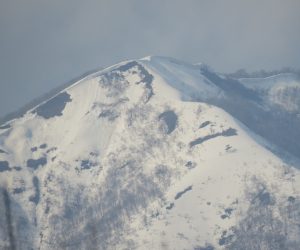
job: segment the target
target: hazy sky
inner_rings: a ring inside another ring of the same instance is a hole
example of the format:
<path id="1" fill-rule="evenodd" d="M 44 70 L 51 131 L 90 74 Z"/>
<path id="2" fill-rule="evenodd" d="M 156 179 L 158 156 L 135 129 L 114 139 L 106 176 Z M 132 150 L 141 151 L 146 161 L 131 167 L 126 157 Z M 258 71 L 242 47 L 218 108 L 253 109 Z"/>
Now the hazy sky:
<path id="1" fill-rule="evenodd" d="M 0 0 L 0 116 L 12 111 L 51 89 L 64 83 L 88 70 L 112 64 L 127 59 L 141 58 L 147 55 L 165 55 L 191 62 L 205 62 L 218 71 L 234 71 L 239 68 L 245 68 L 250 70 L 265 69 L 278 69 L 284 66 L 300 68 L 300 0 L 117 0 Z"/>

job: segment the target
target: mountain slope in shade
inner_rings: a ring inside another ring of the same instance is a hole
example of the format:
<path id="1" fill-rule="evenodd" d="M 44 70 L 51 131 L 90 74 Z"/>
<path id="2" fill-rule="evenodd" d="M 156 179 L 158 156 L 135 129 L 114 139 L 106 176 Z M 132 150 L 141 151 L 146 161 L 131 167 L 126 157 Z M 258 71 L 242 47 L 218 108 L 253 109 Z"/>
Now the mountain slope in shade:
<path id="1" fill-rule="evenodd" d="M 271 107 L 276 105 L 288 112 L 294 113 L 300 115 L 300 78 L 296 74 L 290 73 L 283 73 L 277 75 L 264 78 L 249 78 L 239 79 L 245 86 L 254 90 L 264 97 L 266 104 Z"/>
<path id="2" fill-rule="evenodd" d="M 0 248 L 33 249 L 242 249 L 298 249 L 300 238 L 299 162 L 297 152 L 287 148 L 281 149 L 281 145 L 262 128 L 262 116 L 273 113 L 264 96 L 259 90 L 243 80 L 230 79 L 216 73 L 204 65 L 191 65 L 174 59 L 162 57 L 149 57 L 138 60 L 124 62 L 95 73 L 72 85 L 28 112 L 24 116 L 4 124 L 0 131 L 0 179 L 1 183 L 0 224 Z M 281 138 L 285 138 L 293 148 L 297 146 L 289 136 L 292 130 L 281 132 Z M 287 109 L 284 114 L 293 117 L 293 124 L 297 125 L 298 117 Z"/>

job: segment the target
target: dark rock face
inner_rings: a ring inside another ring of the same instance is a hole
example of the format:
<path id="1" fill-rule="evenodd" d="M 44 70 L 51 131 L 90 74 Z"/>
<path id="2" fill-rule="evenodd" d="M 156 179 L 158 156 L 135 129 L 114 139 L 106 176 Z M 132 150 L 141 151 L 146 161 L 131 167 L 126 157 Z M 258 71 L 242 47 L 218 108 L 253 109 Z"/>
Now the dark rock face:
<path id="1" fill-rule="evenodd" d="M 101 118 L 105 118 L 109 121 L 114 121 L 119 115 L 118 113 L 113 110 L 105 110 L 101 112 L 98 117 Z"/>
<path id="2" fill-rule="evenodd" d="M 233 240 L 234 236 L 233 234 L 228 234 L 227 230 L 226 232 L 225 230 L 222 234 L 221 238 L 219 240 L 219 244 L 220 246 L 227 245 Z"/>
<path id="3" fill-rule="evenodd" d="M 10 169 L 8 161 L 0 161 L 0 172 L 10 171 L 12 169 Z"/>
<path id="4" fill-rule="evenodd" d="M 116 73 L 118 77 L 122 77 L 121 76 L 118 72 L 122 73 L 127 71 L 131 69 L 136 67 L 137 71 L 136 73 L 138 73 L 141 79 L 137 84 L 144 84 L 146 91 L 145 100 L 143 101 L 148 102 L 150 99 L 154 94 L 152 84 L 154 76 L 151 74 L 139 63 L 135 61 L 133 61 L 119 67 L 112 71 L 115 75 Z"/>
<path id="5" fill-rule="evenodd" d="M 153 79 L 153 75 L 150 74 L 143 66 L 139 64 L 140 76 L 141 74 L 142 79 L 138 84 L 142 83 L 144 84 L 147 91 L 147 96 L 145 101 L 148 102 L 150 98 L 154 95 L 152 84 Z"/>
<path id="6" fill-rule="evenodd" d="M 159 119 L 164 121 L 167 126 L 167 134 L 168 134 L 172 133 L 175 129 L 177 124 L 178 118 L 174 111 L 168 110 L 170 111 L 166 111 L 159 115 Z"/>
<path id="7" fill-rule="evenodd" d="M 47 144 L 45 143 L 42 144 L 38 147 L 41 149 L 45 149 L 47 146 Z"/>
<path id="8" fill-rule="evenodd" d="M 212 122 L 208 121 L 206 121 L 202 123 L 199 127 L 199 128 L 203 128 L 210 124 Z"/>
<path id="9" fill-rule="evenodd" d="M 130 62 L 117 68 L 116 70 L 118 70 L 122 72 L 125 72 L 130 69 L 138 65 L 139 64 L 135 61 L 131 61 L 133 62 Z"/>
<path id="10" fill-rule="evenodd" d="M 32 152 L 36 152 L 38 148 L 36 147 L 32 147 L 31 150 Z"/>
<path id="11" fill-rule="evenodd" d="M 206 141 L 217 137 L 222 136 L 228 137 L 237 135 L 237 131 L 235 129 L 231 128 L 230 128 L 226 130 L 225 131 L 202 137 L 198 138 L 195 140 L 191 142 L 190 143 L 190 147 L 192 147 L 202 143 Z"/>
<path id="12" fill-rule="evenodd" d="M 209 245 L 202 247 L 194 247 L 194 250 L 214 250 L 215 248 L 213 246 Z"/>
<path id="13" fill-rule="evenodd" d="M 88 160 L 82 160 L 81 163 L 81 169 L 89 169 L 97 165 L 97 164 Z"/>
<path id="14" fill-rule="evenodd" d="M 14 194 L 19 194 L 25 191 L 25 188 L 23 187 L 19 187 L 21 188 L 14 188 L 13 191 Z"/>
<path id="15" fill-rule="evenodd" d="M 46 119 L 48 119 L 57 116 L 62 116 L 62 113 L 65 107 L 68 102 L 71 102 L 71 99 L 69 94 L 65 92 L 62 92 L 56 96 L 45 103 L 37 107 L 33 112 L 42 117 Z"/>
<path id="16" fill-rule="evenodd" d="M 33 185 L 35 190 L 35 194 L 29 198 L 30 201 L 35 203 L 37 205 L 39 203 L 40 199 L 40 188 L 39 179 L 35 176 L 34 175 L 32 182 L 33 180 Z"/>
<path id="17" fill-rule="evenodd" d="M 181 196 L 187 192 L 192 190 L 192 186 L 190 186 L 188 187 L 182 191 L 176 194 L 175 199 L 176 200 L 180 198 Z"/>
<path id="18" fill-rule="evenodd" d="M 166 208 L 167 210 L 171 210 L 174 206 L 174 203 L 170 203 Z"/>
<path id="19" fill-rule="evenodd" d="M 27 167 L 32 168 L 35 170 L 40 166 L 43 166 L 47 164 L 47 160 L 46 157 L 42 157 L 38 159 L 31 159 L 27 160 Z"/>
<path id="20" fill-rule="evenodd" d="M 185 165 L 186 168 L 190 170 L 196 167 L 198 165 L 194 162 L 190 161 L 188 161 Z"/>
<path id="21" fill-rule="evenodd" d="M 234 210 L 233 208 L 228 208 L 224 209 L 224 214 L 221 215 L 222 220 L 223 219 L 230 218 L 231 215 Z"/>

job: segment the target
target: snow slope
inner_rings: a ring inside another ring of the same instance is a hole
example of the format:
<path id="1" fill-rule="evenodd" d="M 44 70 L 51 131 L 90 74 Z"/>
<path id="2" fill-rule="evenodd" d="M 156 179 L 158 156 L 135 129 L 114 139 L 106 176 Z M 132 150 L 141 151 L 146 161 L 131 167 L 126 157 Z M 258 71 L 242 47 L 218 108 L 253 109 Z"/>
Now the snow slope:
<path id="1" fill-rule="evenodd" d="M 285 110 L 289 112 L 295 112 L 300 114 L 300 81 L 299 77 L 292 73 L 283 73 L 281 74 L 264 78 L 249 78 L 239 79 L 245 86 L 254 90 L 258 92 L 265 97 L 266 103 L 270 106 L 277 105 Z"/>
<path id="2" fill-rule="evenodd" d="M 123 62 L 84 78 L 28 112 L 23 116 L 0 127 L 0 181 L 1 185 L 0 222 L 0 248 L 33 249 L 249 249 L 296 249 L 299 244 L 299 195 L 300 188 L 299 161 L 295 157 L 293 163 L 286 158 L 273 153 L 268 149 L 277 147 L 256 134 L 231 115 L 219 107 L 209 104 L 214 100 L 221 100 L 232 95 L 244 97 L 254 93 L 234 81 L 231 88 L 221 81 L 222 77 L 204 66 L 192 65 L 166 57 L 149 57 L 138 60 Z M 257 100 L 251 96 L 248 102 Z"/>

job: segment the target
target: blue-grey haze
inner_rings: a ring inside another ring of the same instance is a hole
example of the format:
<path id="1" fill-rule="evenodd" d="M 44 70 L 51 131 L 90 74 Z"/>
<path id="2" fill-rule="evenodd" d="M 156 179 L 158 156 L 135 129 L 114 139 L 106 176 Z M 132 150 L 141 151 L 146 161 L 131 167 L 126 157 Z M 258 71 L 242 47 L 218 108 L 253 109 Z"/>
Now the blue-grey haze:
<path id="1" fill-rule="evenodd" d="M 205 62 L 217 70 L 225 72 L 233 71 L 239 68 L 246 68 L 250 70 L 267 69 L 276 69 L 286 66 L 300 68 L 299 46 L 300 42 L 300 0 L 184 0 L 118 0 L 51 0 L 0 0 L 0 117 L 20 107 L 34 98 L 91 69 L 107 66 L 122 60 L 142 57 L 151 54 L 171 56 L 191 62 Z"/>

